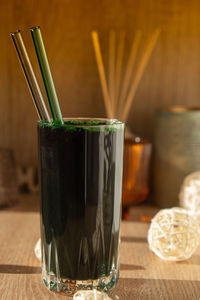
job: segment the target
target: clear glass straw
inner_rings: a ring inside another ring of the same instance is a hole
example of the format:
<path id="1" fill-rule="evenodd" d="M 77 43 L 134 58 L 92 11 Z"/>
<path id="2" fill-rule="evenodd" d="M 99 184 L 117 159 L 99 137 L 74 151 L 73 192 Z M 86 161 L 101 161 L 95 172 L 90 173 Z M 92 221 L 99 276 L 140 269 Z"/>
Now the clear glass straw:
<path id="1" fill-rule="evenodd" d="M 63 121 L 58 100 L 51 73 L 47 57 L 43 41 L 39 25 L 30 29 L 34 45 L 42 76 L 50 107 L 53 118 L 53 120 L 59 122 L 63 125 Z"/>
<path id="2" fill-rule="evenodd" d="M 38 114 L 39 118 L 48 122 L 51 122 L 51 120 L 42 95 L 35 75 L 32 66 L 25 46 L 21 35 L 20 30 L 16 31 L 18 32 L 11 32 L 10 34 L 17 52 L 18 56 L 20 62 L 29 88 Z"/>

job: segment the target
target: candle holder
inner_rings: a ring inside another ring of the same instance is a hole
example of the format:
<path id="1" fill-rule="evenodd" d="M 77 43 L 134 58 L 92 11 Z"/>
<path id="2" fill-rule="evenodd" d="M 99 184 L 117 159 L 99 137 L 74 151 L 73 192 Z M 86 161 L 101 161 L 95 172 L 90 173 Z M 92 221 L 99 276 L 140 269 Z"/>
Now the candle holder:
<path id="1" fill-rule="evenodd" d="M 179 205 L 178 196 L 181 184 L 186 176 L 191 173 L 200 170 L 200 158 L 199 154 L 200 138 L 200 107 L 174 106 L 160 109 L 156 112 L 155 120 L 154 135 L 153 179 L 153 199 L 158 206 L 162 208 L 166 208 Z"/>

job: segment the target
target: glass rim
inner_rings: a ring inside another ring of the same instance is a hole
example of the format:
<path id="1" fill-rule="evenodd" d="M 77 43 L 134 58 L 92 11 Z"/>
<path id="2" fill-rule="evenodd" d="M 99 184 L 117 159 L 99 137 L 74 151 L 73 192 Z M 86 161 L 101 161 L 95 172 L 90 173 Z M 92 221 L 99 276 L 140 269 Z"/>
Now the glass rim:
<path id="1" fill-rule="evenodd" d="M 104 127 L 117 126 L 123 126 L 126 124 L 122 121 L 117 119 L 105 118 L 91 117 L 69 117 L 71 118 L 66 117 L 68 118 L 63 118 L 64 124 L 60 125 L 62 126 L 60 127 L 70 125 L 70 126 L 81 127 Z M 51 123 L 46 122 L 46 121 L 41 120 L 37 122 L 40 124 L 41 123 L 48 125 L 52 125 L 53 127 L 54 123 L 53 122 Z M 70 123 L 67 123 L 68 122 Z"/>

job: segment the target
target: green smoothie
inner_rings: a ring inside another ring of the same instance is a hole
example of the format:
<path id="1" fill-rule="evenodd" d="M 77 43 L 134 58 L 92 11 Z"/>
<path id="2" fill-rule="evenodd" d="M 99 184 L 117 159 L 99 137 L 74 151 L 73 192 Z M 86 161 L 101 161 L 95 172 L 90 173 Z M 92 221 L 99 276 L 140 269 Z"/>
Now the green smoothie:
<path id="1" fill-rule="evenodd" d="M 121 192 L 124 124 L 116 120 L 83 120 L 78 119 L 65 121 L 64 125 L 47 123 L 40 121 L 38 125 L 40 172 L 41 202 L 41 226 L 43 269 L 44 279 L 48 285 L 57 286 L 55 278 L 59 279 L 67 290 L 69 281 L 90 281 L 111 277 L 110 288 L 116 282 L 118 274 L 118 266 L 119 236 L 121 209 Z"/>

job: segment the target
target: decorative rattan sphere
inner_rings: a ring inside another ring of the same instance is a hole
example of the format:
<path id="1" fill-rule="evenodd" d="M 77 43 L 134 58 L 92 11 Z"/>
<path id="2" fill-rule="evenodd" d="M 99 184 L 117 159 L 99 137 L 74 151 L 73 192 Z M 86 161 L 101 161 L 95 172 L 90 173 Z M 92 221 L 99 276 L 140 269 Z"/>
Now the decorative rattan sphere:
<path id="1" fill-rule="evenodd" d="M 41 261 L 41 239 L 38 239 L 38 240 L 35 246 L 34 251 L 35 255 L 39 261 L 40 259 Z"/>
<path id="2" fill-rule="evenodd" d="M 106 294 L 104 292 L 98 291 L 94 289 L 95 290 L 91 290 L 85 291 L 87 290 L 81 290 L 75 293 L 73 297 L 73 300 L 111 300 L 111 298 Z"/>
<path id="3" fill-rule="evenodd" d="M 180 206 L 184 208 L 185 208 L 193 213 L 198 215 L 199 221 L 200 219 L 200 171 L 198 171 L 188 175 L 184 180 L 180 190 L 179 197 Z"/>
<path id="4" fill-rule="evenodd" d="M 162 259 L 170 261 L 178 261 L 185 260 L 191 257 L 198 247 L 200 242 L 199 233 L 200 233 L 198 220 L 186 210 L 178 207 L 175 207 L 170 209 L 162 209 L 156 214 L 152 220 L 148 233 L 148 241 L 150 249 L 159 257 Z"/>

